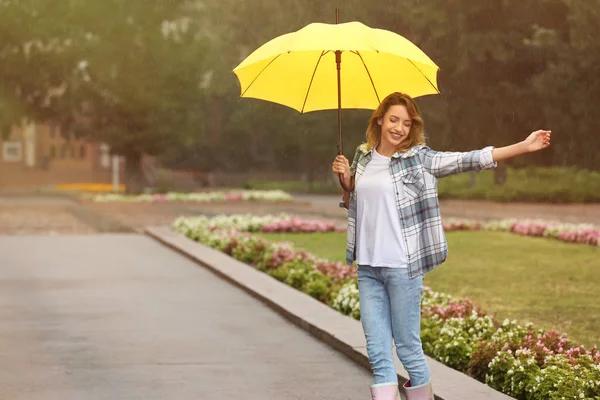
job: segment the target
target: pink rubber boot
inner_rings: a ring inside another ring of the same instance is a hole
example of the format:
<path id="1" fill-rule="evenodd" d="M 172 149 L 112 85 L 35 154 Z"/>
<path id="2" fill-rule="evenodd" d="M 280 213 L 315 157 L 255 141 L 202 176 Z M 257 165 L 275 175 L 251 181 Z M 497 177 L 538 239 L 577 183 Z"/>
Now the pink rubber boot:
<path id="1" fill-rule="evenodd" d="M 425 384 L 419 386 L 413 387 L 410 383 L 409 379 L 403 386 L 408 400 L 434 400 L 434 396 L 431 384 L 431 381 Z"/>
<path id="2" fill-rule="evenodd" d="M 400 400 L 399 390 L 397 384 L 381 384 L 377 385 L 371 385 L 371 392 L 372 400 Z"/>

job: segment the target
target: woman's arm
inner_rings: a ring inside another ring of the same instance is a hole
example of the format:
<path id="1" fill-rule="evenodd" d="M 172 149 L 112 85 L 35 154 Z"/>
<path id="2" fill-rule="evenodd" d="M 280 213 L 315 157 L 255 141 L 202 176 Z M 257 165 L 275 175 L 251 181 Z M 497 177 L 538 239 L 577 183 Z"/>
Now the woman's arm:
<path id="1" fill-rule="evenodd" d="M 355 179 L 354 174 L 356 170 L 358 163 L 360 151 L 360 146 L 358 147 L 355 153 L 352 165 L 350 167 L 348 160 L 342 155 L 338 155 L 334 161 L 332 167 L 332 171 L 339 176 L 340 184 L 343 190 L 343 195 L 342 200 L 339 204 L 339 206 L 347 209 L 349 208 L 350 194 L 354 189 L 354 185 Z"/>
<path id="2" fill-rule="evenodd" d="M 347 209 L 349 208 L 350 196 L 350 192 L 344 190 L 343 192 L 343 196 L 342 201 L 339 206 Z M 352 176 L 350 182 L 349 187 L 352 189 L 350 190 L 354 190 L 354 176 Z"/>
<path id="3" fill-rule="evenodd" d="M 487 147 L 481 150 L 477 150 L 468 152 L 440 152 L 432 150 L 426 147 L 420 152 L 423 162 L 424 168 L 437 178 L 443 177 L 464 172 L 473 171 L 478 172 L 496 167 L 498 161 L 505 160 L 525 153 L 537 151 L 548 147 L 550 144 L 551 131 L 539 130 L 531 134 L 523 142 L 500 148 Z"/>
<path id="4" fill-rule="evenodd" d="M 497 165 L 492 156 L 493 147 L 489 147 L 479 150 L 464 152 L 446 152 L 436 151 L 424 146 L 419 152 L 423 165 L 424 169 L 436 178 L 440 178 L 460 173 L 472 171 L 479 172 L 483 170 L 495 168 Z"/>
<path id="5" fill-rule="evenodd" d="M 551 131 L 539 130 L 532 133 L 528 138 L 521 142 L 509 146 L 493 149 L 492 154 L 494 162 L 505 160 L 519 155 L 544 149 L 550 145 L 551 135 Z"/>

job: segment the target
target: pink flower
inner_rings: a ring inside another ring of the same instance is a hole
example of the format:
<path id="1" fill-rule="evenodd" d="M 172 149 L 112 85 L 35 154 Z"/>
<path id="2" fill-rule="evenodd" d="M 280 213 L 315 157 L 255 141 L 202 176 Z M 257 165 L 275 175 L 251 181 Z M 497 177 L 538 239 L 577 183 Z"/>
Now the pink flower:
<path id="1" fill-rule="evenodd" d="M 324 232 L 343 231 L 341 230 L 337 230 L 333 222 L 313 220 L 303 220 L 297 216 L 289 219 L 279 221 L 275 223 L 262 225 L 261 230 L 264 232 L 286 232 L 295 233 L 302 232 L 306 233 L 319 232 Z"/>
<path id="2" fill-rule="evenodd" d="M 319 271 L 325 275 L 332 278 L 333 280 L 338 281 L 349 278 L 353 278 L 356 277 L 356 270 L 354 267 L 342 264 L 341 262 L 319 262 L 315 265 L 315 269 Z"/>
<path id="3" fill-rule="evenodd" d="M 569 231 L 565 231 L 559 234 L 558 239 L 562 241 L 577 243 L 585 244 L 598 245 L 600 238 L 600 230 L 592 229 L 579 229 L 581 230 Z"/>
<path id="4" fill-rule="evenodd" d="M 235 193 L 226 193 L 225 195 L 225 199 L 229 201 L 238 201 L 242 199 L 242 193 L 237 192 Z"/>
<path id="5" fill-rule="evenodd" d="M 514 223 L 511 227 L 511 232 L 524 235 L 531 236 L 543 236 L 545 230 L 547 229 L 547 225 L 542 223 L 524 222 L 522 223 Z"/>

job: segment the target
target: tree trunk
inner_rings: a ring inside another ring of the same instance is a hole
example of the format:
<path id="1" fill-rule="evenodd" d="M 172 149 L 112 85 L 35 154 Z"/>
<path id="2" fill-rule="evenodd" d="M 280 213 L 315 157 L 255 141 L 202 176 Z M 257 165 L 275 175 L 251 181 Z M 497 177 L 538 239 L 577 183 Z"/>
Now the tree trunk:
<path id="1" fill-rule="evenodd" d="M 313 193 L 314 191 L 314 165 L 313 158 L 309 156 L 308 159 L 308 172 L 307 176 L 308 182 L 308 189 L 309 193 Z"/>
<path id="2" fill-rule="evenodd" d="M 494 170 L 494 181 L 495 185 L 502 186 L 506 183 L 507 179 L 507 169 L 505 165 L 503 165 L 499 164 Z"/>
<path id="3" fill-rule="evenodd" d="M 142 154 L 140 151 L 130 150 L 125 152 L 124 156 L 125 158 L 125 176 L 126 194 L 138 194 L 142 193 L 147 184 L 143 173 L 141 164 Z"/>
<path id="4" fill-rule="evenodd" d="M 470 179 L 469 185 L 469 189 L 473 189 L 477 186 L 476 185 L 477 172 L 473 171 L 469 173 Z"/>

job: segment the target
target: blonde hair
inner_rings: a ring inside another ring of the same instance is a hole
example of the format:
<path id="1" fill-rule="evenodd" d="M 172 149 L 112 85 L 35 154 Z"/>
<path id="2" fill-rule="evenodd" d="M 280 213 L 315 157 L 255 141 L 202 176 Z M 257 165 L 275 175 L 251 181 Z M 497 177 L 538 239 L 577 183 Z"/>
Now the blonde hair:
<path id="1" fill-rule="evenodd" d="M 396 150 L 398 152 L 403 152 L 408 150 L 417 145 L 425 145 L 426 143 L 422 119 L 419 112 L 418 107 L 411 97 L 402 93 L 396 92 L 387 96 L 373 113 L 369 121 L 366 133 L 367 142 L 363 144 L 367 151 L 371 150 L 381 141 L 381 127 L 377 121 L 383 117 L 390 107 L 396 105 L 405 105 L 409 116 L 412 120 L 412 124 L 407 138 L 400 144 Z"/>

